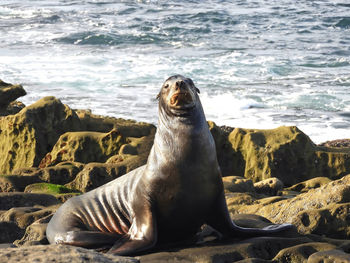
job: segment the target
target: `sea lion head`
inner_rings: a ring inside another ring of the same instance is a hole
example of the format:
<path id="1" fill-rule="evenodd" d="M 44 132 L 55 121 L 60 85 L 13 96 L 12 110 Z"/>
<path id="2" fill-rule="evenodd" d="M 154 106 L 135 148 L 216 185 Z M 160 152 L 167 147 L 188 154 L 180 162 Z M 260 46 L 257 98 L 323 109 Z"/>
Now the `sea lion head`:
<path id="1" fill-rule="evenodd" d="M 183 116 L 189 115 L 193 109 L 197 106 L 199 102 L 199 98 L 197 94 L 200 91 L 195 86 L 192 80 L 181 75 L 175 75 L 168 78 L 164 83 L 157 97 L 159 100 L 160 107 L 161 107 L 166 111 L 168 115 Z"/>

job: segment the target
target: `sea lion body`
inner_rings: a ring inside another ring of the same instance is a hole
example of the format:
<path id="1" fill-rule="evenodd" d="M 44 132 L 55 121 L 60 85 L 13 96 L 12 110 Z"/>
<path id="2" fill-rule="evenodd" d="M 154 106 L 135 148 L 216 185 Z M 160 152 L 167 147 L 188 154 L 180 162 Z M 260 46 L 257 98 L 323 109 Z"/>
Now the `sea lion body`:
<path id="1" fill-rule="evenodd" d="M 159 113 L 158 126 L 153 145 L 146 165 L 140 167 L 123 176 L 92 191 L 77 197 L 72 198 L 60 207 L 49 223 L 47 229 L 47 236 L 50 243 L 61 243 L 92 248 L 99 248 L 105 246 L 112 246 L 109 252 L 124 255 L 134 254 L 152 247 L 158 242 L 177 241 L 191 237 L 196 233 L 201 225 L 205 223 L 211 226 L 223 235 L 232 236 L 258 234 L 266 234 L 287 229 L 290 225 L 277 225 L 264 229 L 255 229 L 238 227 L 231 220 L 227 209 L 219 165 L 217 160 L 214 140 L 209 130 L 198 95 L 199 90 L 194 86 L 193 81 L 178 74 L 166 80 L 158 96 L 159 100 Z"/>

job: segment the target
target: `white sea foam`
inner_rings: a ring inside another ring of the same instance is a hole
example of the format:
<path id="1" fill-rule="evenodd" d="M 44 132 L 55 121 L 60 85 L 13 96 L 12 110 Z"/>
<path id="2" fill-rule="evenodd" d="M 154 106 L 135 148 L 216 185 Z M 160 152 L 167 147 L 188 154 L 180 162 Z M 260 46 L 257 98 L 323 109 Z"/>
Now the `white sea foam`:
<path id="1" fill-rule="evenodd" d="M 297 125 L 316 142 L 347 137 L 347 129 L 350 125 L 350 104 L 349 51 L 345 48 L 350 45 L 348 29 L 334 26 L 345 14 L 343 10 L 327 0 L 325 5 L 316 7 L 308 2 L 295 2 L 287 0 L 267 2 L 258 0 L 254 2 L 220 1 L 148 1 L 141 3 L 134 2 L 96 1 L 51 1 L 8 0 L 0 2 L 0 79 L 10 82 L 23 84 L 29 94 L 21 99 L 27 105 L 44 96 L 54 95 L 73 108 L 91 108 L 95 113 L 135 119 L 157 123 L 157 105 L 154 99 L 163 81 L 172 74 L 181 74 L 191 77 L 201 91 L 201 97 L 207 118 L 221 125 L 251 128 L 274 128 L 281 125 Z M 308 10 L 309 14 L 323 14 L 319 20 L 312 16 L 301 14 L 295 10 Z M 283 16 L 277 16 L 275 7 L 279 8 Z"/>

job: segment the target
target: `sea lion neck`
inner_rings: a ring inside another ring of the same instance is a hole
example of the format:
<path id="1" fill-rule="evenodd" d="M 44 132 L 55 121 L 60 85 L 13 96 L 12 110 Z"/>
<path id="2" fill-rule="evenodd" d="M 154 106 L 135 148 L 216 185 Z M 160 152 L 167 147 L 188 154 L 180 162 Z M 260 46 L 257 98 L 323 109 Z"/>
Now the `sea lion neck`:
<path id="1" fill-rule="evenodd" d="M 184 131 L 182 130 L 189 130 L 193 129 L 193 130 L 197 129 L 206 124 L 205 118 L 202 106 L 198 97 L 194 107 L 189 110 L 177 111 L 178 112 L 171 111 L 167 105 L 163 104 L 161 100 L 159 103 L 159 107 L 158 130 L 165 130 L 175 132 L 180 129 L 179 133 Z"/>

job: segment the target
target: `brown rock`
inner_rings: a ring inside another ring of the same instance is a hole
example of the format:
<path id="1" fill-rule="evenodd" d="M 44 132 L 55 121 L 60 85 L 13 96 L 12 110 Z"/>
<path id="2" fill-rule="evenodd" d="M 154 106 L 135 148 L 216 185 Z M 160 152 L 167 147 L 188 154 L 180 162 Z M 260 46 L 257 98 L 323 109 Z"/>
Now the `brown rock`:
<path id="1" fill-rule="evenodd" d="M 51 206 L 53 207 L 44 208 L 44 209 L 36 207 L 14 207 L 10 209 L 4 213 L 0 215 L 0 221 L 15 222 L 20 228 L 25 229 L 35 221 L 45 217 L 52 214 L 57 210 L 58 206 Z"/>
<path id="2" fill-rule="evenodd" d="M 17 113 L 24 108 L 25 108 L 25 106 L 22 102 L 18 101 L 14 101 L 12 102 L 4 108 L 0 108 L 0 116 L 4 116 L 16 114 Z"/>
<path id="3" fill-rule="evenodd" d="M 92 262 L 107 263 L 136 263 L 139 261 L 133 258 L 123 257 L 107 254 L 103 254 L 95 251 L 77 247 L 60 245 L 40 245 L 36 246 L 26 246 L 18 248 L 12 248 L 0 249 L 0 263 L 8 263 L 12 262 L 23 263 L 29 263 L 33 262 L 38 263 L 88 263 Z"/>
<path id="4" fill-rule="evenodd" d="M 279 191 L 283 189 L 283 182 L 277 178 L 273 177 L 272 178 L 266 179 L 256 183 L 254 183 L 254 188 L 256 192 L 260 194 L 271 195 L 276 195 L 278 192 Z"/>
<path id="5" fill-rule="evenodd" d="M 340 148 L 346 147 L 350 147 L 350 139 L 335 139 L 337 140 L 328 141 L 321 144 L 320 145 L 320 146 L 333 147 L 342 147 Z"/>
<path id="6" fill-rule="evenodd" d="M 49 244 L 49 243 L 46 237 L 46 231 L 47 225 L 51 218 L 52 218 L 53 214 L 44 217 L 34 222 L 29 226 L 26 229 L 25 233 L 21 239 L 15 241 L 14 244 L 18 246 L 28 246 L 44 244 Z"/>
<path id="7" fill-rule="evenodd" d="M 19 97 L 26 95 L 26 93 L 22 86 L 20 85 L 14 85 L 7 83 L 6 83 L 1 80 L 0 81 L 0 109 L 3 108 L 3 109 L 7 107 L 11 102 L 15 100 Z"/>
<path id="8" fill-rule="evenodd" d="M 13 222 L 0 222 L 0 243 L 11 243 L 17 239 L 22 237 L 24 233 L 24 230 L 19 227 Z"/>
<path id="9" fill-rule="evenodd" d="M 25 188 L 26 186 L 35 183 L 43 182 L 42 181 L 38 175 L 30 175 L 26 176 L 16 175 L 0 175 L 0 192 L 22 192 Z"/>
<path id="10" fill-rule="evenodd" d="M 310 189 L 314 189 L 324 185 L 327 184 L 332 181 L 332 180 L 326 177 L 317 177 L 301 182 L 288 188 L 285 189 L 291 191 L 306 192 L 310 190 Z"/>
<path id="11" fill-rule="evenodd" d="M 305 234 L 312 234 L 325 235 L 329 237 L 335 238 L 348 239 L 350 236 L 350 203 L 340 204 L 331 204 L 323 208 L 317 209 L 311 209 L 304 211 L 300 212 L 294 219 L 294 223 L 297 227 L 300 233 Z"/>
<path id="12" fill-rule="evenodd" d="M 235 261 L 235 263 L 270 263 L 274 262 L 270 260 L 265 260 L 257 258 L 246 258 L 248 259 L 238 260 L 240 261 Z"/>
<path id="13" fill-rule="evenodd" d="M 282 223 L 287 222 L 295 224 L 301 233 L 310 233 L 325 234 L 328 236 L 336 238 L 349 238 L 350 234 L 349 222 L 350 184 L 350 174 L 339 180 L 333 181 L 325 185 L 318 188 L 309 190 L 307 193 L 303 193 L 293 198 L 287 198 L 283 196 L 277 197 L 265 198 L 257 200 L 251 205 L 240 206 L 238 205 L 229 205 L 229 211 L 236 213 L 240 213 L 257 214 L 265 217 L 275 223 Z"/>
<path id="14" fill-rule="evenodd" d="M 60 203 L 54 196 L 45 194 L 22 193 L 18 192 L 14 192 L 12 193 L 0 193 L 0 210 L 8 210 L 14 207 L 32 207 L 37 205 L 40 206 L 48 206 L 55 205 Z"/>
<path id="15" fill-rule="evenodd" d="M 157 252 L 146 255 L 140 256 L 141 263 L 154 262 L 234 262 L 250 258 L 258 258 L 264 260 L 270 260 L 282 249 L 304 243 L 310 242 L 310 240 L 306 238 L 292 238 L 270 237 L 259 237 L 243 240 L 235 240 L 227 241 L 224 243 L 212 243 L 194 247 L 182 248 L 178 248 L 171 250 L 161 252 Z"/>
<path id="16" fill-rule="evenodd" d="M 55 184 L 65 184 L 72 181 L 75 177 L 83 168 L 84 164 L 76 162 L 62 162 L 53 167 L 39 168 L 27 168 L 17 169 L 12 172 L 13 176 L 17 176 L 18 179 L 33 178 L 32 182 L 28 184 L 24 184 L 20 185 L 25 187 L 30 184 L 45 182 Z M 21 186 L 20 191 L 25 190 Z"/>
<path id="17" fill-rule="evenodd" d="M 294 263 L 305 262 L 308 260 L 309 256 L 316 252 L 323 251 L 331 250 L 336 248 L 336 246 L 331 244 L 318 242 L 311 242 L 309 243 L 301 244 L 283 249 L 275 256 L 273 260 L 283 263 Z"/>
<path id="18" fill-rule="evenodd" d="M 228 208 L 231 208 L 235 206 L 249 205 L 253 204 L 256 199 L 252 193 L 242 193 L 236 192 L 234 193 L 226 193 L 225 195 Z"/>
<path id="19" fill-rule="evenodd" d="M 332 249 L 334 250 L 323 251 L 317 252 L 311 255 L 308 259 L 307 263 L 343 263 L 350 262 L 350 254 L 344 252 L 344 251 L 336 249 Z"/>
<path id="20" fill-rule="evenodd" d="M 224 186 L 226 192 L 240 192 L 244 193 L 249 192 L 254 193 L 255 191 L 253 184 L 253 183 L 250 179 L 246 179 L 238 176 L 228 176 L 222 178 Z"/>

